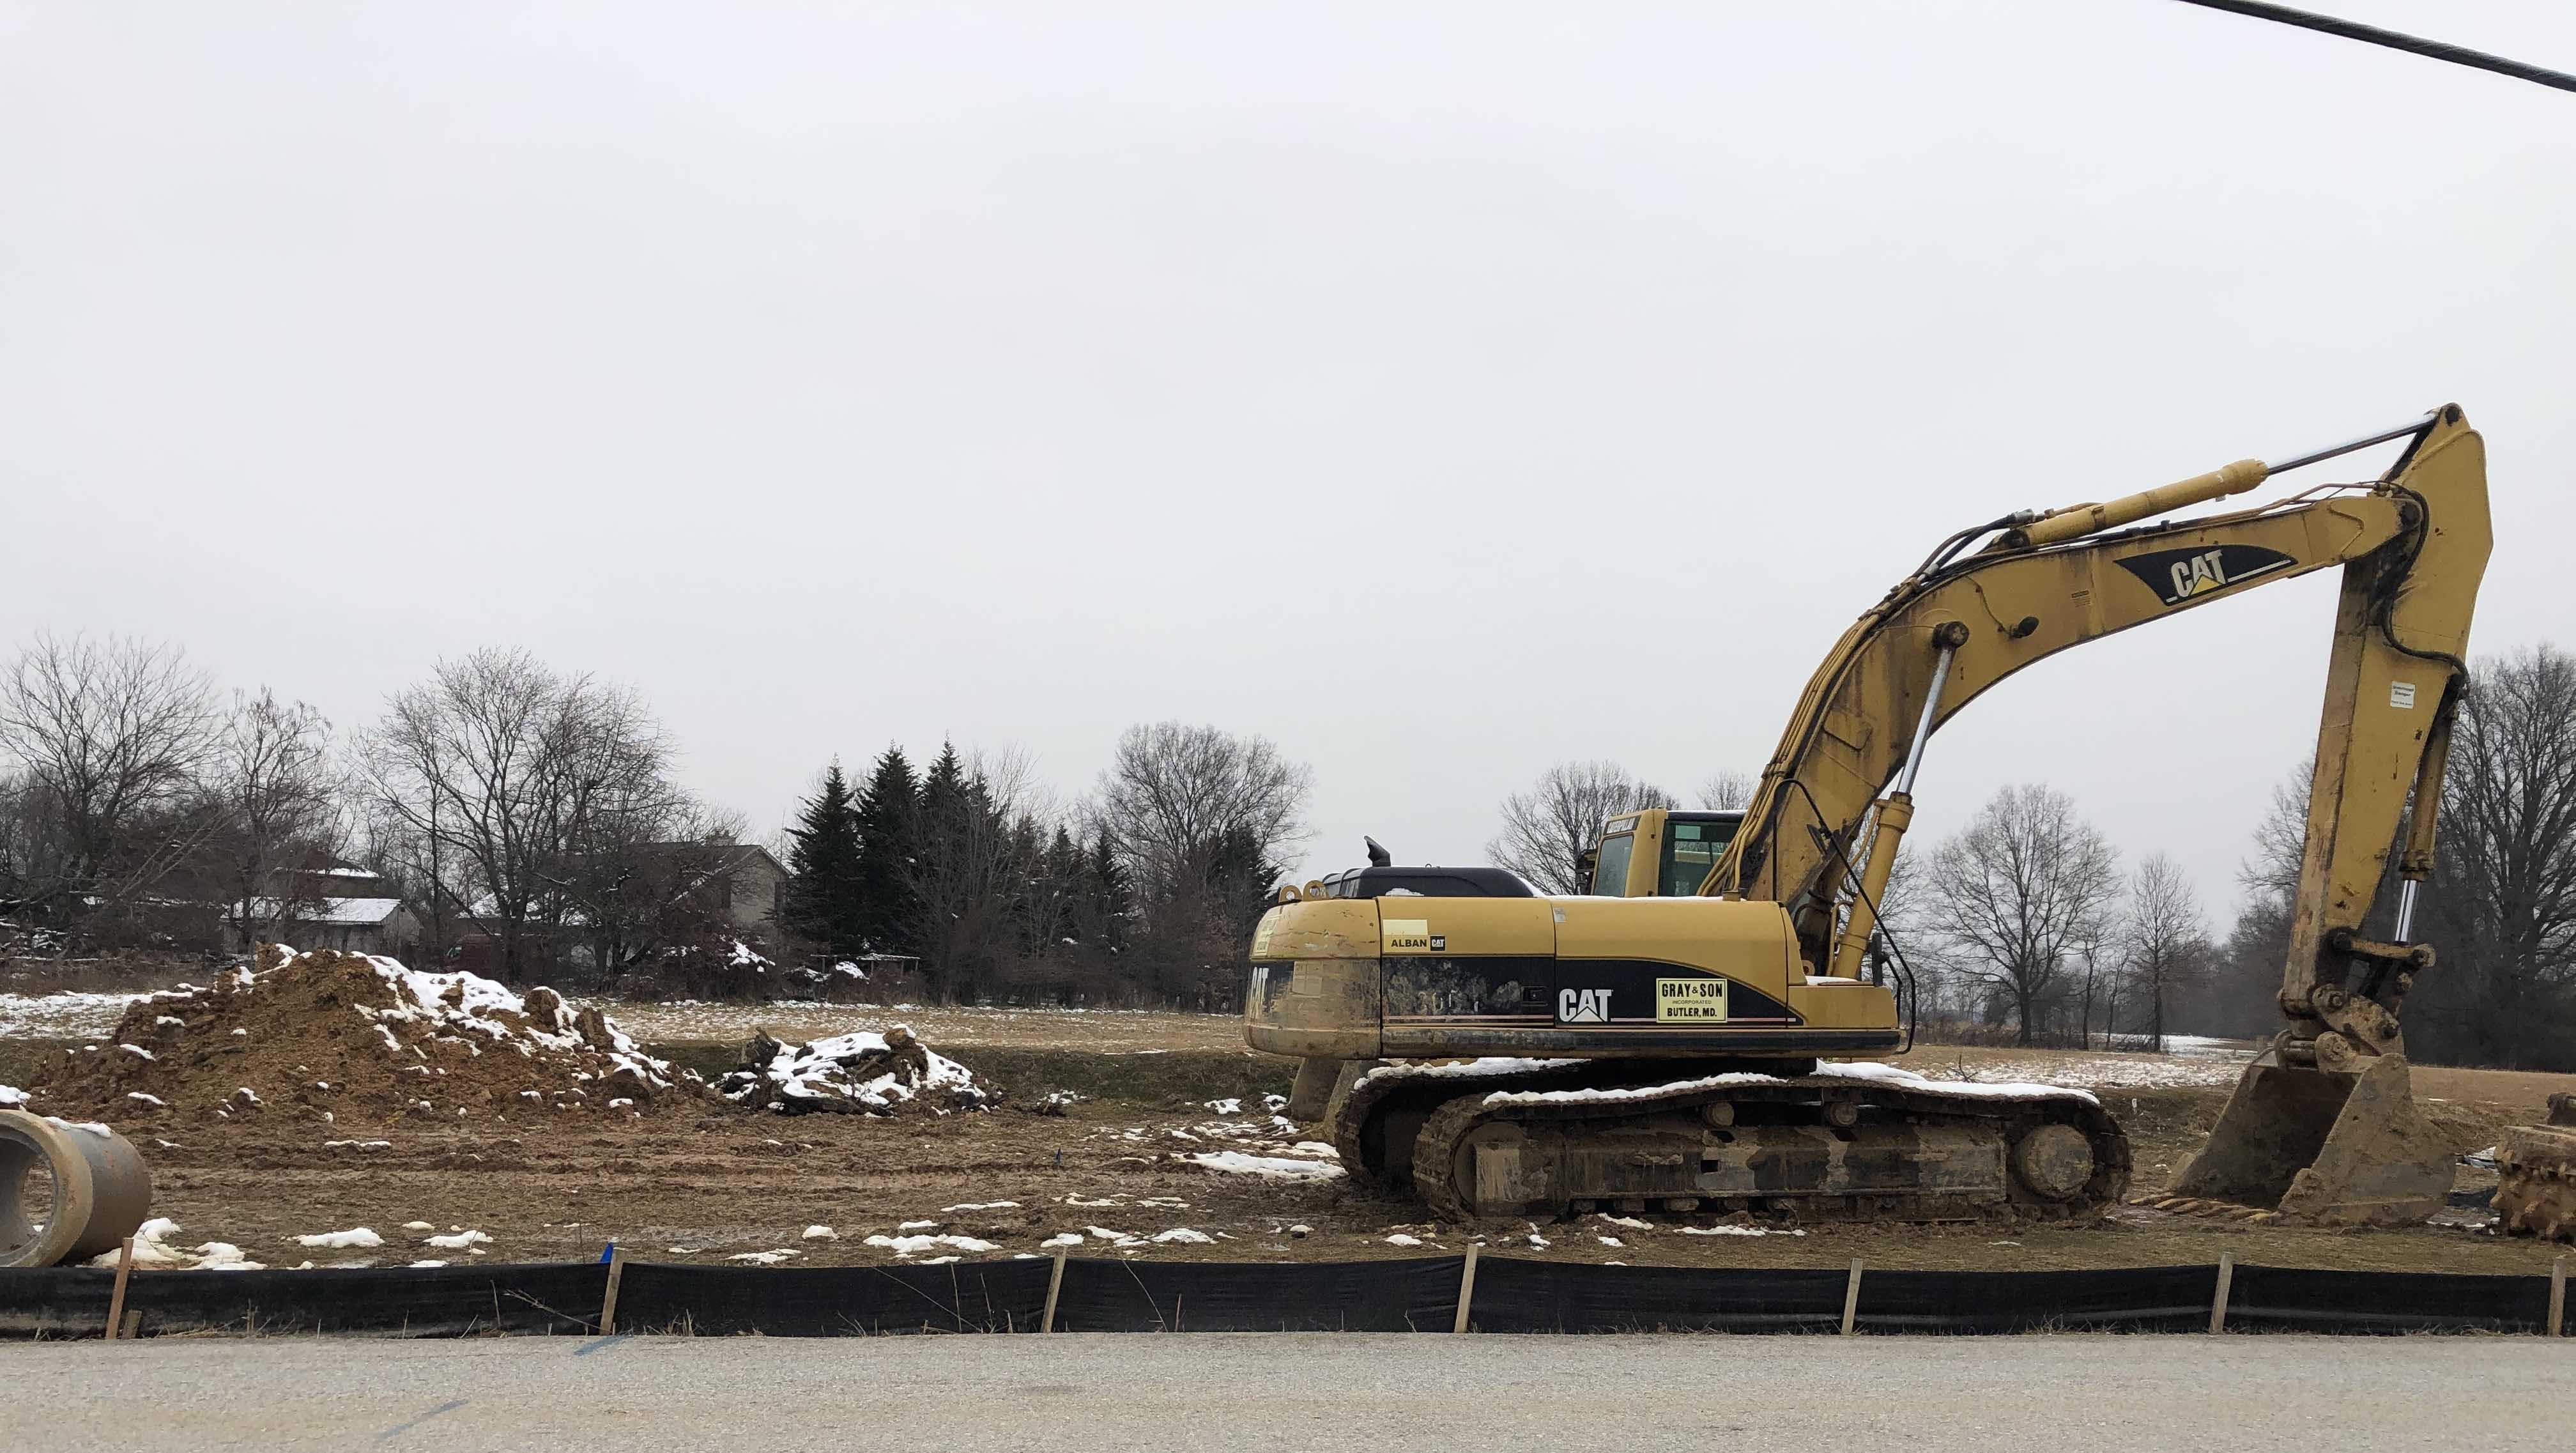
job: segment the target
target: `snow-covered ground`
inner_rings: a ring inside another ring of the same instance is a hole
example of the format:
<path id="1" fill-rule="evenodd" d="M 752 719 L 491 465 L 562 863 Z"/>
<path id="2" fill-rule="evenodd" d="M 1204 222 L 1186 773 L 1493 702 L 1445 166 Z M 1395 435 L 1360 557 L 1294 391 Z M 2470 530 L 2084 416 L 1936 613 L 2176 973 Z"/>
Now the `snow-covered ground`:
<path id="1" fill-rule="evenodd" d="M 1231 1016 L 1184 1014 L 1165 1011 L 1067 1008 L 944 1008 L 913 1005 L 881 1006 L 799 1001 L 752 1003 L 683 1001 L 637 1002 L 603 998 L 572 1000 L 573 1008 L 595 1003 L 639 1042 L 739 1042 L 761 1029 L 788 1040 L 813 1039 L 909 1023 L 931 1044 L 1003 1044 L 1093 1049 L 1107 1053 L 1132 1053 L 1150 1049 L 1241 1048 L 1241 1022 Z M 109 1032 L 129 1005 L 147 994 L 70 992 L 46 995 L 0 994 L 0 1035 L 56 1039 L 92 1038 Z"/>
<path id="2" fill-rule="evenodd" d="M 2070 1053 L 2035 1053 L 1970 1059 L 1948 1055 L 1939 1046 L 1921 1048 L 1898 1063 L 1934 1081 L 1963 1080 L 1985 1083 L 2032 1082 L 2083 1089 L 2132 1089 L 2225 1086 L 2233 1084 L 2250 1049 L 2224 1058 L 2213 1056 L 2189 1057 L 2173 1054 L 2086 1055 Z"/>
<path id="3" fill-rule="evenodd" d="M 0 1037 L 77 1038 L 104 1034 L 116 1024 L 131 1003 L 151 996 L 139 993 L 88 993 L 67 992 L 38 996 L 0 993 Z"/>
<path id="4" fill-rule="evenodd" d="M 889 1006 L 793 1001 L 754 1003 L 679 1001 L 653 1003 L 595 1000 L 632 1034 L 647 1042 L 743 1042 L 760 1030 L 787 1041 L 808 1040 L 856 1032 L 882 1032 L 897 1024 L 909 1024 L 930 1044 L 944 1048 L 961 1045 L 1009 1045 L 1087 1049 L 1105 1053 L 1134 1053 L 1160 1049 L 1241 1049 L 1241 1020 L 1232 1016 L 1172 1013 L 1167 1011 L 1069 1008 L 948 1008 L 907 1004 Z"/>
<path id="5" fill-rule="evenodd" d="M 1240 1021 L 1230 1016 L 1181 1014 L 1162 1011 L 1064 1008 L 950 1008 L 786 1002 L 760 1004 L 687 1001 L 652 1003 L 596 1000 L 637 1042 L 742 1041 L 761 1029 L 789 1040 L 883 1030 L 907 1022 L 930 1044 L 945 1048 L 982 1044 L 1027 1045 L 1127 1054 L 1182 1047 L 1240 1049 Z M 2253 1042 L 2197 1036 L 2167 1036 L 2162 1056 L 2138 1049 L 2091 1053 L 2043 1052 L 1958 1055 L 1940 1045 L 1923 1046 L 1893 1063 L 1929 1078 L 1995 1083 L 2024 1082 L 2082 1088 L 2173 1088 L 2228 1085 L 2259 1046 Z M 0 995 L 0 1037 L 75 1038 L 105 1034 L 137 994 L 65 993 L 44 996 Z"/>

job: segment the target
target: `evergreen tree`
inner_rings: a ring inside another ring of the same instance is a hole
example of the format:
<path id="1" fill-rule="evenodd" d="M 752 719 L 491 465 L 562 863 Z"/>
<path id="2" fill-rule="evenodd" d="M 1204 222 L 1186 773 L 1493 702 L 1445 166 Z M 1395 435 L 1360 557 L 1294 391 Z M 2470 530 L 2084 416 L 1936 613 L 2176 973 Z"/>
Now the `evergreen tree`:
<path id="1" fill-rule="evenodd" d="M 899 746 L 890 746 L 876 762 L 857 802 L 858 850 L 855 894 L 855 923 L 866 946 L 878 952 L 912 952 L 913 903 L 910 868 L 916 849 L 920 791 L 911 765 Z"/>
<path id="2" fill-rule="evenodd" d="M 1114 847 L 1106 827 L 1097 828 L 1092 846 L 1086 855 L 1084 886 L 1088 941 L 1113 954 L 1124 948 L 1135 904 L 1128 874 Z"/>
<path id="3" fill-rule="evenodd" d="M 786 902 L 787 927 L 835 954 L 861 952 L 867 941 L 866 904 L 861 891 L 863 858 L 860 813 L 837 757 L 830 765 L 820 790 L 803 804 L 796 825 L 789 828 L 791 877 Z"/>

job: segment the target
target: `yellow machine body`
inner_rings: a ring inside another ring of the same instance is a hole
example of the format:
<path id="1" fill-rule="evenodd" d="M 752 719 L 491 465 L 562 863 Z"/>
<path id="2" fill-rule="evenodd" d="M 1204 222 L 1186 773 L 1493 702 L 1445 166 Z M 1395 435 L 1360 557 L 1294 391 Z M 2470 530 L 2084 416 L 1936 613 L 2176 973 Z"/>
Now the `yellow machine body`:
<path id="1" fill-rule="evenodd" d="M 1887 1050 L 1900 1042 L 1894 996 L 1882 986 L 1807 974 L 1787 915 L 1777 903 L 1707 898 L 1514 897 L 1401 897 L 1302 900 L 1269 909 L 1255 931 L 1246 1036 L 1254 1048 L 1307 1058 L 1362 1059 L 1468 1055 L 1596 1056 L 1628 1058 L 1797 1057 Z"/>

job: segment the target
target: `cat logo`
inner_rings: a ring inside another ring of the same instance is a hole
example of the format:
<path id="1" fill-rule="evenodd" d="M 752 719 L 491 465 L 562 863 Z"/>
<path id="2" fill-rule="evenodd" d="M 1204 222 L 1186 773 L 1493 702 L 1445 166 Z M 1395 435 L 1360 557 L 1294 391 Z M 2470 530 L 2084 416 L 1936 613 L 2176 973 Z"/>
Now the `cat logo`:
<path id="1" fill-rule="evenodd" d="M 1566 988 L 1559 991 L 1557 1019 L 1563 1023 L 1608 1023 L 1611 990 Z"/>
<path id="2" fill-rule="evenodd" d="M 2156 594 L 2164 605 L 2175 606 L 2223 588 L 2297 564 L 2292 557 L 2261 546 L 2226 545 L 2203 550 L 2184 549 L 2148 552 L 2116 561 Z"/>

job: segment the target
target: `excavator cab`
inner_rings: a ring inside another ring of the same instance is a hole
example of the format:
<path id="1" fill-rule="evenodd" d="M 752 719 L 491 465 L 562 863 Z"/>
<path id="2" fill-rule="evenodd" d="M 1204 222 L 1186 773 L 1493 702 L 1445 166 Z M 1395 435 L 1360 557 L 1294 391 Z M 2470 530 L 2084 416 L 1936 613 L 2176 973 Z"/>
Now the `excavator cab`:
<path id="1" fill-rule="evenodd" d="M 1741 828 L 1745 815 L 1739 811 L 1687 811 L 1675 809 L 1646 809 L 1610 819 L 1599 842 L 1587 853 L 1586 876 L 1591 896 L 1624 897 L 1686 897 L 1696 895 L 1723 852 Z"/>

